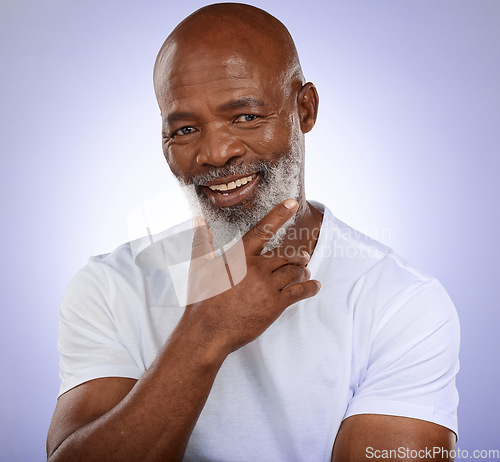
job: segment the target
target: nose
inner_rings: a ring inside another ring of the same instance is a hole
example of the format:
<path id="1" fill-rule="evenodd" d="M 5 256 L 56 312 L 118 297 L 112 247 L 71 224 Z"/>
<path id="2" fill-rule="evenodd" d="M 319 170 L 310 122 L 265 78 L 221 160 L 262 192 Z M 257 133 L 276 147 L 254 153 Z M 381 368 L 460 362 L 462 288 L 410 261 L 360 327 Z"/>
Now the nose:
<path id="1" fill-rule="evenodd" d="M 246 151 L 245 145 L 232 134 L 228 132 L 227 128 L 219 126 L 206 127 L 203 131 L 199 140 L 199 147 L 196 159 L 198 165 L 209 165 L 219 167 L 223 166 L 232 159 L 244 155 Z"/>

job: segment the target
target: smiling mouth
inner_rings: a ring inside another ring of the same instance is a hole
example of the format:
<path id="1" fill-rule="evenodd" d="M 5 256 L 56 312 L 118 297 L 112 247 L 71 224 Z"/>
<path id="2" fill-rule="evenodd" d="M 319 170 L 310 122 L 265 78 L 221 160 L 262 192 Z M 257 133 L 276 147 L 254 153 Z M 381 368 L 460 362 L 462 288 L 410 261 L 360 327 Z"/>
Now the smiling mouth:
<path id="1" fill-rule="evenodd" d="M 202 186 L 202 190 L 209 200 L 217 207 L 228 207 L 237 205 L 244 201 L 252 195 L 256 187 L 260 177 L 258 173 L 254 173 L 249 175 L 239 177 L 231 176 L 215 180 Z"/>
<path id="2" fill-rule="evenodd" d="M 236 190 L 249 183 L 257 176 L 254 174 L 249 176 L 241 178 L 225 183 L 216 184 L 208 186 L 210 190 L 218 192 L 225 196 L 229 195 L 233 190 Z"/>

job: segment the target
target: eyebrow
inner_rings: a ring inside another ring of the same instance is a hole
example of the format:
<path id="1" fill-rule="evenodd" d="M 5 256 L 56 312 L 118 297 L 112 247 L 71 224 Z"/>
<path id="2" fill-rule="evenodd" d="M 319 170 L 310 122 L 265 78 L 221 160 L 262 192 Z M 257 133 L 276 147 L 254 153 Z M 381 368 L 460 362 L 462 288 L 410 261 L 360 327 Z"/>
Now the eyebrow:
<path id="1" fill-rule="evenodd" d="M 225 111 L 238 109 L 248 107 L 261 107 L 268 106 L 264 102 L 256 98 L 252 97 L 243 97 L 233 100 L 229 101 L 218 106 L 217 110 L 222 112 Z M 182 120 L 194 118 L 195 114 L 192 112 L 181 111 L 177 111 L 168 114 L 163 121 L 163 127 L 165 128 L 175 122 Z"/>
<path id="2" fill-rule="evenodd" d="M 217 109 L 220 111 L 224 111 L 228 110 L 237 109 L 245 107 L 262 107 L 267 105 L 264 102 L 253 97 L 242 97 L 219 105 Z"/>
<path id="3" fill-rule="evenodd" d="M 170 113 L 164 118 L 163 123 L 163 127 L 165 128 L 169 125 L 180 120 L 188 119 L 192 118 L 196 115 L 195 114 L 191 112 L 190 112 L 179 111 Z"/>

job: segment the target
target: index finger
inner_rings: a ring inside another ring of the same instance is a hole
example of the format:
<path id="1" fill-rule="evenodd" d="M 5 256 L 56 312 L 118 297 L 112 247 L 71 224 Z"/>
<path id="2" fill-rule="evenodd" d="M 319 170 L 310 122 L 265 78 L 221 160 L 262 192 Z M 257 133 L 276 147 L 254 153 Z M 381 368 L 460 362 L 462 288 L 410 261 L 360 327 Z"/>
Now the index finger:
<path id="1" fill-rule="evenodd" d="M 269 241 L 277 232 L 296 212 L 298 208 L 298 202 L 294 199 L 286 199 L 275 207 L 251 229 L 247 232 L 243 238 L 245 249 L 249 254 L 259 255 Z"/>

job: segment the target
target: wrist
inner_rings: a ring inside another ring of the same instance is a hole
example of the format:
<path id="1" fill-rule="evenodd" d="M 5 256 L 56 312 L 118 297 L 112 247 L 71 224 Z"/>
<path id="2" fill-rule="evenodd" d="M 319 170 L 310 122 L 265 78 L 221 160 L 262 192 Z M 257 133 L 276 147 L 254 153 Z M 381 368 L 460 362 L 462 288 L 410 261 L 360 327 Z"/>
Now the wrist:
<path id="1" fill-rule="evenodd" d="M 171 336 L 172 341 L 174 341 L 189 354 L 190 358 L 195 359 L 203 366 L 209 369 L 213 367 L 220 368 L 225 359 L 232 350 L 225 347 L 223 340 L 217 333 L 217 329 L 202 316 L 196 316 L 192 307 L 188 306 Z"/>

